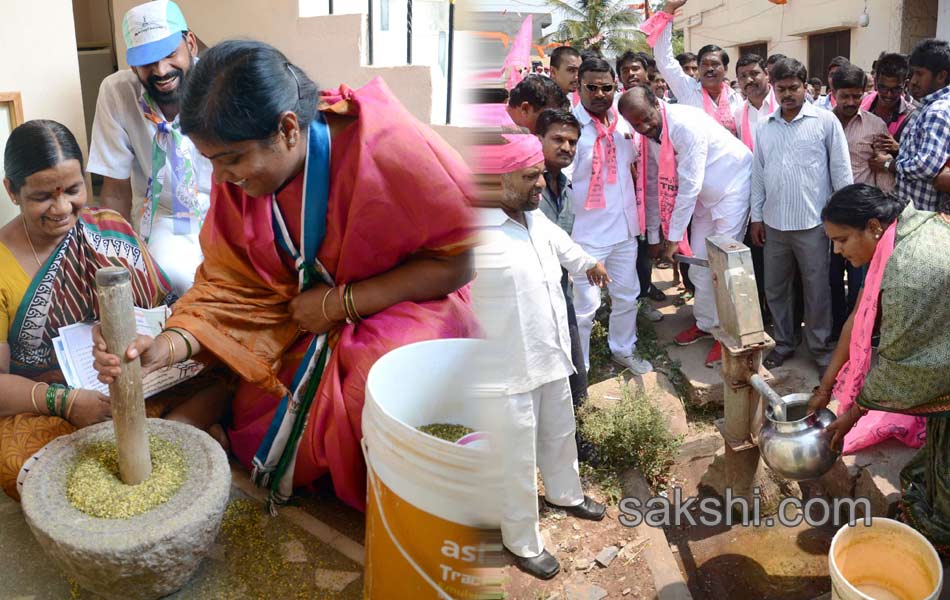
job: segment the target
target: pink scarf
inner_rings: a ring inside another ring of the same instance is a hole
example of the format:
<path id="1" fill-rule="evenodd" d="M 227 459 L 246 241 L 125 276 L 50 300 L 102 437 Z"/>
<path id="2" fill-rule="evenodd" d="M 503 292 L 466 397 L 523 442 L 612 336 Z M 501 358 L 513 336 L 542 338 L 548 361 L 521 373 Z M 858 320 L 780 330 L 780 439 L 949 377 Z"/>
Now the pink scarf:
<path id="1" fill-rule="evenodd" d="M 659 109 L 662 117 L 662 128 L 658 166 L 658 195 L 661 223 L 661 229 L 664 235 L 668 240 L 670 221 L 675 205 L 678 189 L 675 152 L 669 137 L 669 131 L 665 106 L 661 101 Z M 642 199 L 638 196 L 638 211 L 641 221 L 641 234 L 645 229 L 645 210 L 641 210 L 641 205 L 645 207 L 646 181 L 646 175 L 649 162 L 647 151 L 647 140 L 646 136 L 641 136 L 641 143 L 638 170 L 638 185 Z M 685 234 L 679 245 L 679 253 L 688 256 L 692 256 L 692 252 Z"/>
<path id="2" fill-rule="evenodd" d="M 899 115 L 897 119 L 887 125 L 889 133 L 895 137 L 909 114 L 909 112 L 905 112 Z M 870 92 L 862 99 L 861 109 L 870 113 L 877 97 L 877 92 Z"/>
<path id="3" fill-rule="evenodd" d="M 839 403 L 838 413 L 842 414 L 851 408 L 861 390 L 870 367 L 871 355 L 871 339 L 878 309 L 881 285 L 884 271 L 889 258 L 893 251 L 896 233 L 896 222 L 888 227 L 878 244 L 871 262 L 853 324 L 849 350 L 849 359 L 838 373 L 833 394 Z M 861 418 L 845 436 L 842 453 L 850 454 L 894 437 L 907 446 L 918 448 L 922 446 L 925 439 L 926 421 L 923 417 L 872 410 Z"/>
<path id="4" fill-rule="evenodd" d="M 576 91 L 571 92 L 571 104 L 572 108 L 577 106 L 580 102 L 580 98 L 579 91 L 575 90 Z"/>
<path id="5" fill-rule="evenodd" d="M 889 226 L 878 243 L 870 264 L 853 324 L 849 349 L 849 359 L 843 366 L 837 375 L 834 396 L 838 399 L 840 410 L 844 411 L 851 406 L 863 386 L 865 378 L 870 369 L 871 355 L 871 340 L 877 315 L 883 274 L 888 260 L 894 249 L 896 230 L 896 222 Z"/>
<path id="6" fill-rule="evenodd" d="M 714 105 L 713 100 L 705 88 L 702 88 L 703 104 L 705 112 L 710 115 L 734 135 L 737 135 L 735 120 L 732 114 L 727 86 L 723 85 L 720 92 L 718 100 L 718 105 Z"/>
<path id="7" fill-rule="evenodd" d="M 639 29 L 647 36 L 647 43 L 654 48 L 660 36 L 668 24 L 673 21 L 673 15 L 664 11 L 656 13 L 642 24 Z"/>
<path id="8" fill-rule="evenodd" d="M 607 115 L 609 124 L 606 128 L 597 117 L 591 116 L 591 120 L 597 130 L 597 137 L 593 146 L 592 169 L 588 193 L 585 204 L 585 210 L 602 209 L 606 208 L 606 201 L 604 192 L 605 184 L 604 177 L 602 173 L 605 165 L 607 170 L 606 177 L 606 184 L 613 184 L 617 183 L 617 172 L 616 147 L 613 139 L 613 135 L 619 121 L 619 117 L 615 109 L 611 108 Z"/>
<path id="9" fill-rule="evenodd" d="M 742 127 L 742 141 L 750 150 L 754 151 L 754 137 L 752 134 L 749 121 L 749 108 L 750 104 L 747 99 L 743 108 Z M 773 91 L 770 86 L 770 91 L 759 111 L 765 111 L 760 114 L 759 119 L 765 114 L 771 114 L 775 109 L 776 101 Z"/>
<path id="10" fill-rule="evenodd" d="M 639 162 L 637 172 L 637 185 L 636 196 L 638 220 L 641 236 L 646 234 L 646 218 L 645 214 L 646 194 L 647 181 L 648 149 L 648 140 L 646 136 L 638 135 L 639 140 Z"/>

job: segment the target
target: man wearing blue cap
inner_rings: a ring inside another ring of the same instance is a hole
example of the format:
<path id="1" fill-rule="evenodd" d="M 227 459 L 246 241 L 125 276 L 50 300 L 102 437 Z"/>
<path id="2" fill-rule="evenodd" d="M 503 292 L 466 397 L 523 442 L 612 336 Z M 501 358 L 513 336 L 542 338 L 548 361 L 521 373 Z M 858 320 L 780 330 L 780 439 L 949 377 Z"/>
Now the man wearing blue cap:
<path id="1" fill-rule="evenodd" d="M 134 7 L 126 13 L 122 25 L 127 51 L 126 57 L 131 69 L 120 71 L 106 78 L 100 88 L 92 134 L 88 169 L 104 177 L 101 195 L 102 206 L 116 210 L 132 223 L 147 242 L 150 251 L 169 278 L 179 296 L 192 285 L 195 271 L 203 259 L 197 235 L 209 206 L 212 167 L 180 130 L 178 122 L 180 88 L 197 56 L 197 39 L 190 31 L 178 6 L 170 0 L 157 0 Z"/>

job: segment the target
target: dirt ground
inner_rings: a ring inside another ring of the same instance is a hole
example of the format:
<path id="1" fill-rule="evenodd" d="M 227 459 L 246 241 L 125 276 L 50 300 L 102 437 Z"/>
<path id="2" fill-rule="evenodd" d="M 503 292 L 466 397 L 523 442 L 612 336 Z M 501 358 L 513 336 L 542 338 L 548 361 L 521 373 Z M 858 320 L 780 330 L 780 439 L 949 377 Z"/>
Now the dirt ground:
<path id="1" fill-rule="evenodd" d="M 561 570 L 556 577 L 548 581 L 541 581 L 521 571 L 511 561 L 503 570 L 508 598 L 515 600 L 596 600 L 602 598 L 618 598 L 652 600 L 655 596 L 652 575 L 642 557 L 645 541 L 637 538 L 635 532 L 619 523 L 617 506 L 608 507 L 606 516 L 600 523 L 573 519 L 562 511 L 543 509 L 541 515 L 541 530 L 547 548 L 560 560 Z M 620 552 L 606 568 L 596 562 L 595 558 L 605 547 L 617 546 Z"/>

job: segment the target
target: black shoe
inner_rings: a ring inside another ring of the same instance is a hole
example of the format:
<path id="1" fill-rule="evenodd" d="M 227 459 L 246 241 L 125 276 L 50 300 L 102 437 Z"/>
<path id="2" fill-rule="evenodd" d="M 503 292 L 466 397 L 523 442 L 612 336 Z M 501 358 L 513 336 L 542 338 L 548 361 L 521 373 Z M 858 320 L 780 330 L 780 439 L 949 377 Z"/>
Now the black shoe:
<path id="1" fill-rule="evenodd" d="M 660 302 L 665 301 L 667 298 L 666 294 L 661 290 L 652 284 L 649 289 L 647 294 L 649 298 L 655 301 Z"/>
<path id="2" fill-rule="evenodd" d="M 582 503 L 574 506 L 561 506 L 548 502 L 545 498 L 545 503 L 550 507 L 564 511 L 576 518 L 594 521 L 599 521 L 604 518 L 606 511 L 606 507 L 585 495 Z"/>
<path id="3" fill-rule="evenodd" d="M 773 349 L 763 361 L 763 365 L 768 369 L 780 367 L 784 364 L 784 362 L 794 355 L 794 351 L 784 354 L 775 349 Z"/>
<path id="4" fill-rule="evenodd" d="M 543 550 L 541 554 L 535 557 L 526 558 L 524 557 L 514 556 L 516 566 L 523 571 L 539 579 L 546 580 L 550 579 L 557 575 L 560 569 L 560 566 L 556 558 L 546 550 Z"/>

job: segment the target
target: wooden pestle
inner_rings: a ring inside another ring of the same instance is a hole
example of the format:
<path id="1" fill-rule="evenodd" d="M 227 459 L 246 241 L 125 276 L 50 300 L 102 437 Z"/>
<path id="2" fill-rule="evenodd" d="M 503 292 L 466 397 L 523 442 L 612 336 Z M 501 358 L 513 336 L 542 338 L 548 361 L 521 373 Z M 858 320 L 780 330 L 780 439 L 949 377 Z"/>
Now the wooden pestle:
<path id="1" fill-rule="evenodd" d="M 126 485 L 137 485 L 151 476 L 151 462 L 143 391 L 140 359 L 128 360 L 126 356 L 127 348 L 137 336 L 130 273 L 123 267 L 107 267 L 97 270 L 96 279 L 102 333 L 109 352 L 120 357 L 121 374 L 110 386 L 111 411 L 117 444 L 120 476 Z"/>

